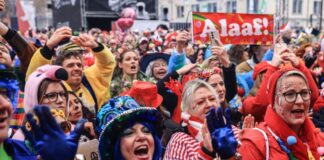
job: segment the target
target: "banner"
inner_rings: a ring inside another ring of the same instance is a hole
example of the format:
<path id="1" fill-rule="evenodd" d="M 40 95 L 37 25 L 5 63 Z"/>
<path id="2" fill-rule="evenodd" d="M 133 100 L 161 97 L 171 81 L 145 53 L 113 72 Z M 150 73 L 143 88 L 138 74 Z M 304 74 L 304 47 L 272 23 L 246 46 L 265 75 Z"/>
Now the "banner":
<path id="1" fill-rule="evenodd" d="M 218 30 L 221 42 L 224 44 L 265 44 L 269 45 L 273 43 L 273 34 L 274 24 L 273 15 L 265 14 L 242 14 L 220 13 L 213 13 L 193 12 L 193 28 L 193 34 L 195 43 L 199 44 L 204 43 L 209 43 L 209 34 L 210 32 Z"/>
<path id="2" fill-rule="evenodd" d="M 81 15 L 80 0 L 52 0 L 53 8 L 52 7 L 53 17 L 53 23 L 55 27 L 69 26 L 70 27 L 74 30 L 79 30 L 81 26 Z"/>
<path id="3" fill-rule="evenodd" d="M 115 13 L 119 15 L 123 9 L 129 7 L 134 8 L 137 12 L 137 19 L 143 19 L 147 20 L 150 19 L 150 16 L 157 16 L 157 4 L 155 0 L 86 0 L 86 11 L 94 11 L 98 12 L 99 11 L 106 11 Z"/>
<path id="4" fill-rule="evenodd" d="M 94 11 L 98 12 L 99 11 L 111 12 L 115 11 L 110 7 L 116 6 L 116 7 L 120 5 L 120 0 L 85 0 L 86 10 L 87 11 Z"/>

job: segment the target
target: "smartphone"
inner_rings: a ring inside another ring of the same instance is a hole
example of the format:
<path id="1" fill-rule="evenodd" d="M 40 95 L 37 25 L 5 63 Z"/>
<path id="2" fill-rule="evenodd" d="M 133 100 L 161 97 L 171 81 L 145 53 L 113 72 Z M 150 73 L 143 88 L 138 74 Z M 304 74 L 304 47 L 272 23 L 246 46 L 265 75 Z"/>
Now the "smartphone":
<path id="1" fill-rule="evenodd" d="M 210 41 L 210 45 L 213 46 L 219 46 L 218 41 L 217 43 L 216 38 L 219 38 L 219 33 L 216 31 L 211 31 L 209 34 Z"/>
<path id="2" fill-rule="evenodd" d="M 64 22 L 61 22 L 57 23 L 56 28 L 60 28 L 66 26 L 66 27 L 70 27 L 70 25 L 68 21 Z"/>
<path id="3" fill-rule="evenodd" d="M 285 43 L 279 43 L 275 44 L 275 53 L 280 54 L 285 50 L 289 48 L 288 47 Z"/>
<path id="4" fill-rule="evenodd" d="M 61 40 L 58 44 L 58 46 L 60 46 L 66 44 L 70 42 L 70 38 L 65 38 Z"/>

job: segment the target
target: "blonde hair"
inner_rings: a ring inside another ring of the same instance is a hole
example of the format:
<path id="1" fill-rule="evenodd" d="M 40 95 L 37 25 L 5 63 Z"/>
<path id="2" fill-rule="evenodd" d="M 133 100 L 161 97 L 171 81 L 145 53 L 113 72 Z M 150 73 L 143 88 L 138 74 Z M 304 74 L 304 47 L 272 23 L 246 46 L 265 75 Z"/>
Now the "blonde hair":
<path id="1" fill-rule="evenodd" d="M 295 70 L 290 70 L 292 71 L 288 71 L 280 76 L 280 77 L 277 81 L 275 93 L 277 93 L 281 87 L 282 81 L 283 79 L 288 77 L 291 76 L 297 76 L 303 79 L 308 87 L 309 87 L 308 81 L 304 74 L 302 72 Z"/>
<path id="2" fill-rule="evenodd" d="M 309 85 L 307 79 L 303 73 L 299 71 L 295 70 L 290 70 L 292 71 L 288 71 L 280 76 L 280 77 L 277 81 L 275 90 L 275 94 L 278 92 L 281 87 L 282 81 L 283 79 L 288 77 L 291 76 L 297 76 L 303 79 L 308 87 L 309 87 Z M 278 101 L 278 105 L 281 105 L 282 101 L 282 97 L 277 97 L 279 98 Z M 275 96 L 277 95 L 273 95 Z M 273 100 L 275 101 L 275 99 Z M 274 103 L 275 106 L 275 102 Z"/>
<path id="3" fill-rule="evenodd" d="M 182 100 L 181 105 L 182 111 L 187 112 L 192 107 L 194 98 L 194 92 L 198 89 L 203 87 L 208 89 L 216 98 L 217 99 L 217 103 L 219 103 L 218 95 L 215 90 L 214 90 L 212 86 L 211 86 L 206 82 L 202 80 L 198 79 L 194 79 L 186 83 L 186 84 L 184 87 L 184 89 L 182 95 Z"/>

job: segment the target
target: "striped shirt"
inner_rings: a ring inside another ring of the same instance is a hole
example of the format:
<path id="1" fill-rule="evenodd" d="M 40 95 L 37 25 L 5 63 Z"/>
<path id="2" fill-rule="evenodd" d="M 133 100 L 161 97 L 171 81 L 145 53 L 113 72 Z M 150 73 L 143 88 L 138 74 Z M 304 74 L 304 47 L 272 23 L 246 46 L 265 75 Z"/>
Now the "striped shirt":
<path id="1" fill-rule="evenodd" d="M 19 95 L 18 100 L 18 104 L 15 109 L 13 113 L 12 117 L 10 121 L 10 128 L 14 129 L 14 131 L 20 128 L 23 123 L 24 118 L 25 114 L 24 107 L 24 92 L 19 91 L 18 95 L 17 96 Z"/>
<path id="2" fill-rule="evenodd" d="M 174 134 L 173 134 L 167 146 L 163 160 L 211 160 L 214 158 L 207 154 L 202 151 L 202 143 L 200 143 L 193 137 L 183 132 L 178 132 Z M 241 130 L 235 126 L 232 125 L 232 129 L 234 133 L 235 138 L 238 140 L 240 135 Z"/>
<path id="3" fill-rule="evenodd" d="M 178 132 L 174 134 L 173 134 L 167 146 L 163 160 L 211 160 L 214 158 L 203 152 L 202 147 L 202 145 L 193 137 L 183 132 Z"/>

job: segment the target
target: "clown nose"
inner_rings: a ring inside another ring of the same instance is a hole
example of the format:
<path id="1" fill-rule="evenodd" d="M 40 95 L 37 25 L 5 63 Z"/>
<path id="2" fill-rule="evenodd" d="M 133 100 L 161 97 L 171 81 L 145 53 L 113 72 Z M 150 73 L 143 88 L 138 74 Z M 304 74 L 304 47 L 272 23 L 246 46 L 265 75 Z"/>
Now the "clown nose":
<path id="1" fill-rule="evenodd" d="M 288 136 L 287 139 L 288 146 L 289 145 L 293 145 L 297 143 L 297 141 L 296 137 L 292 136 Z"/>
<path id="2" fill-rule="evenodd" d="M 319 147 L 318 146 L 317 151 L 320 156 L 323 156 L 324 154 L 324 147 Z"/>

